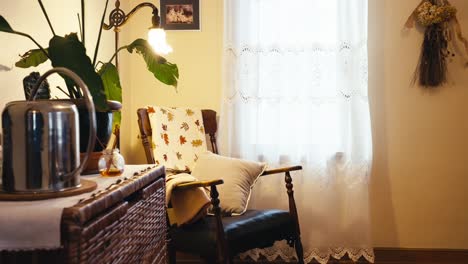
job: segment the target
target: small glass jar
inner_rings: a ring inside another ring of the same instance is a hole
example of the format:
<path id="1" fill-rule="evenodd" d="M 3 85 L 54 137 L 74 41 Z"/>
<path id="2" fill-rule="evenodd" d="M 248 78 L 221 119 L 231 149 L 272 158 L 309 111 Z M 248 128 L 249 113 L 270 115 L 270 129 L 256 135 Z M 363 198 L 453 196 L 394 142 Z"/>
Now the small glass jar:
<path id="1" fill-rule="evenodd" d="M 107 149 L 103 150 L 101 157 L 99 158 L 98 165 L 99 173 L 103 176 L 108 177 L 119 176 L 123 173 L 125 164 L 125 161 L 123 157 L 119 152 L 120 151 L 117 148 L 113 149 Z"/>

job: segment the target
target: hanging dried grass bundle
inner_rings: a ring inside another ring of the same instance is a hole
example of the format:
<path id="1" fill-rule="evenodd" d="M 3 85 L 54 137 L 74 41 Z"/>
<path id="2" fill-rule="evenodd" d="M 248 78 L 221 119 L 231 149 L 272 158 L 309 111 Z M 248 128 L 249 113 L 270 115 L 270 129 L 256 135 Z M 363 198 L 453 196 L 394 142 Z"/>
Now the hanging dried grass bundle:
<path id="1" fill-rule="evenodd" d="M 419 60 L 418 66 L 414 74 L 413 83 L 419 80 L 420 85 L 427 88 L 433 88 L 444 84 L 447 80 L 446 76 L 447 70 L 447 57 L 456 55 L 448 49 L 451 38 L 449 23 L 453 18 L 456 22 L 456 8 L 450 5 L 447 0 L 423 0 L 413 12 L 409 18 L 405 26 L 409 28 L 413 26 L 414 19 L 422 26 L 426 27 Z"/>
<path id="2" fill-rule="evenodd" d="M 421 86 L 430 88 L 432 87 L 436 87 L 446 82 L 446 71 L 447 73 L 446 57 L 452 54 L 448 49 L 448 45 L 444 28 L 441 24 L 434 24 L 427 27 L 425 31 L 424 38 L 421 49 L 421 52 L 418 65 L 413 78 L 413 82 L 414 84 L 418 78 Z"/>

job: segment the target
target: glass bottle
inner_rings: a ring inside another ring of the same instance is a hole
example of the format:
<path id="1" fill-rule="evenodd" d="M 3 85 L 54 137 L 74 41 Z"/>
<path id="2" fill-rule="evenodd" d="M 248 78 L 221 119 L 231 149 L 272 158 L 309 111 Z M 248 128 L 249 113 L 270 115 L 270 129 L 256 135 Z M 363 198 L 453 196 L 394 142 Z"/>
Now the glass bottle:
<path id="1" fill-rule="evenodd" d="M 116 148 L 112 149 L 107 149 L 103 150 L 101 157 L 99 158 L 98 165 L 99 172 L 102 176 L 111 177 L 115 176 L 119 176 L 123 173 L 125 164 L 125 161 L 123 157 L 119 152 L 120 151 Z"/>

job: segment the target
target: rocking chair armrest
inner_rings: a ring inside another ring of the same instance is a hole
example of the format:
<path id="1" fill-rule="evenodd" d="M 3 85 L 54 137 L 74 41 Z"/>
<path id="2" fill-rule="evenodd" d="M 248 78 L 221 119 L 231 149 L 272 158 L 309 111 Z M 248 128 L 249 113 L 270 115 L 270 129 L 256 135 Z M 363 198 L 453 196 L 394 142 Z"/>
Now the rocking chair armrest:
<path id="1" fill-rule="evenodd" d="M 299 165 L 299 166 L 286 167 L 274 169 L 269 170 L 265 170 L 260 176 L 264 176 L 273 174 L 284 173 L 292 171 L 302 170 L 302 166 Z"/>
<path id="2" fill-rule="evenodd" d="M 215 179 L 217 180 L 203 181 L 197 181 L 185 183 L 180 184 L 175 187 L 175 189 L 180 190 L 193 188 L 202 187 L 209 187 L 222 184 L 225 182 L 221 179 Z"/>
<path id="3" fill-rule="evenodd" d="M 166 168 L 166 172 L 169 174 L 176 174 L 185 173 L 190 174 L 191 172 L 190 170 L 186 169 L 187 170 L 182 170 L 170 168 Z"/>

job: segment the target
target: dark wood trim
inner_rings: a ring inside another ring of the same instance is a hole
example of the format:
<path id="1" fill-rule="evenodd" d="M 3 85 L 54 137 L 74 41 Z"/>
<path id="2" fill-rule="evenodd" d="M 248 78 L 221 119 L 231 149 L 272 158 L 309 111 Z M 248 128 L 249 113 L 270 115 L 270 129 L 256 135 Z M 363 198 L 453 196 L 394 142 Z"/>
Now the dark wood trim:
<path id="1" fill-rule="evenodd" d="M 376 264 L 404 263 L 439 264 L 449 264 L 468 263 L 468 249 L 429 249 L 395 248 L 376 248 L 374 249 Z"/>

